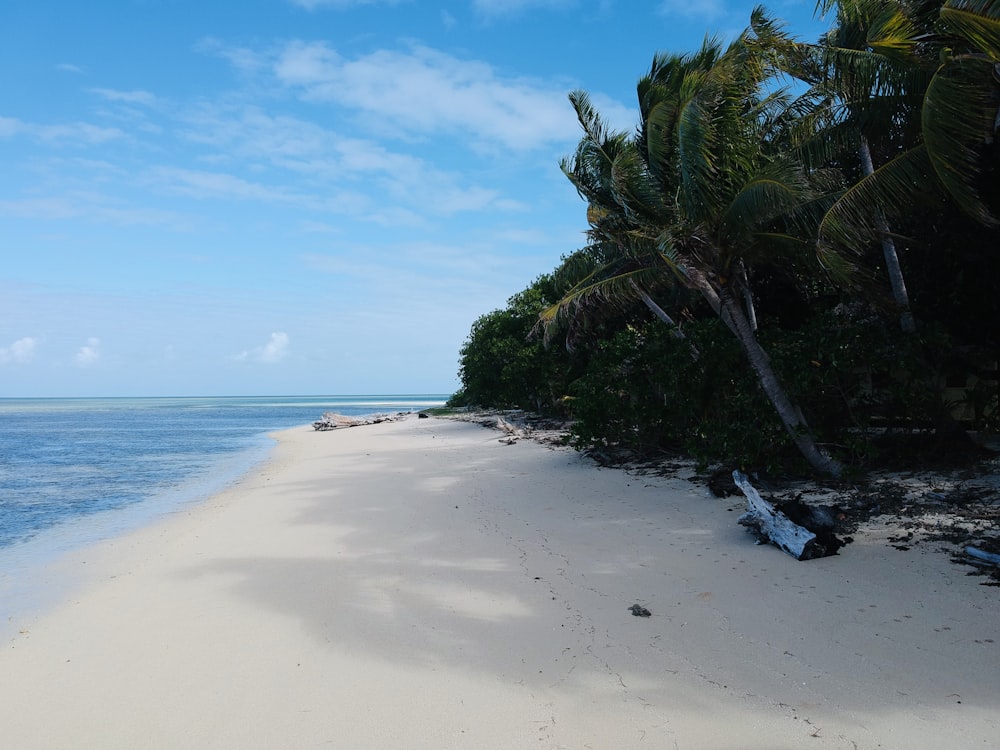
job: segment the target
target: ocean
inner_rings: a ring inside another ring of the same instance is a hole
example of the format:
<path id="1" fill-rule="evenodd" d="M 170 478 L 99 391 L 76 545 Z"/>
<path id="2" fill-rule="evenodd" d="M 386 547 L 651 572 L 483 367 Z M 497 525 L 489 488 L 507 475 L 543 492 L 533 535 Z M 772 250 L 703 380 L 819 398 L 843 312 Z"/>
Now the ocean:
<path id="1" fill-rule="evenodd" d="M 0 596 L 8 599 L 25 594 L 21 572 L 56 555 L 125 532 L 219 492 L 264 459 L 273 443 L 267 433 L 316 421 L 327 411 L 353 416 L 416 411 L 444 403 L 448 395 L 262 397 L 0 399 Z"/>

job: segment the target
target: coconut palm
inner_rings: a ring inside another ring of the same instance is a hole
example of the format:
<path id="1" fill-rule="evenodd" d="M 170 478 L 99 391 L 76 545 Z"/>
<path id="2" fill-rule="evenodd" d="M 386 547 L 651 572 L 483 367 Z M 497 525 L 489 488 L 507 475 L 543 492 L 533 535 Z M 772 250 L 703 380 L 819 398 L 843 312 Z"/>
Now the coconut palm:
<path id="1" fill-rule="evenodd" d="M 917 25 L 900 2 L 890 0 L 847 0 L 837 4 L 837 23 L 820 41 L 816 48 L 819 58 L 810 94 L 817 106 L 811 114 L 823 124 L 816 137 L 827 152 L 842 144 L 856 152 L 862 177 L 870 177 L 875 170 L 871 143 L 883 154 L 891 153 L 916 140 L 915 116 L 919 115 L 919 92 L 926 87 L 930 76 L 925 67 L 913 64 L 912 54 Z M 883 210 L 874 207 L 872 218 L 882 250 L 892 294 L 899 311 L 901 329 L 907 333 L 915 333 L 916 327 L 895 243 Z"/>
<path id="2" fill-rule="evenodd" d="M 688 55 L 655 55 L 649 73 L 637 84 L 641 121 L 636 135 L 608 130 L 585 93 L 576 91 L 570 97 L 584 132 L 576 153 L 561 166 L 588 205 L 589 239 L 597 254 L 607 259 L 542 315 L 549 329 L 589 305 L 619 298 L 634 298 L 650 288 L 667 283 L 683 285 L 699 293 L 735 335 L 766 394 L 797 448 L 817 471 L 837 476 L 841 466 L 818 448 L 801 411 L 788 396 L 757 337 L 751 282 L 753 268 L 809 252 L 810 222 L 824 195 L 776 139 L 783 131 L 780 116 L 788 104 L 782 92 L 766 90 L 774 72 L 765 37 L 779 31 L 760 9 L 754 11 L 752 28 L 727 47 L 708 39 L 699 51 Z"/>
<path id="3" fill-rule="evenodd" d="M 834 202 L 820 224 L 818 251 L 836 275 L 844 277 L 844 254 L 856 251 L 874 237 L 881 239 L 894 295 L 901 309 L 904 329 L 913 329 L 906 319 L 909 303 L 886 219 L 902 216 L 927 195 L 949 194 L 968 215 L 988 225 L 997 221 L 978 189 L 984 165 L 984 150 L 993 143 L 1000 120 L 1000 0 L 948 0 L 944 3 L 897 0 L 821 0 L 817 9 L 825 12 L 837 7 L 837 25 L 816 46 L 800 45 L 795 55 L 785 55 L 786 69 L 813 85 L 805 98 L 814 105 L 808 117 L 799 121 L 808 125 L 815 164 L 852 150 L 858 154 L 862 176 Z M 876 164 L 871 155 L 875 148 L 884 158 Z"/>

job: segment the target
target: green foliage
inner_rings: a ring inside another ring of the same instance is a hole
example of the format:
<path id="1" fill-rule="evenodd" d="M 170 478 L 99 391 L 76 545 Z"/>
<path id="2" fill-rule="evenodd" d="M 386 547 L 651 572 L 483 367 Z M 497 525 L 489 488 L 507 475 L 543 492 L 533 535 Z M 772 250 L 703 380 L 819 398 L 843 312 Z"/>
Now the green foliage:
<path id="1" fill-rule="evenodd" d="M 685 327 L 686 340 L 676 340 L 658 323 L 625 329 L 601 343 L 583 375 L 570 385 L 573 440 L 578 447 L 611 446 L 648 454 L 666 450 L 694 457 L 703 465 L 722 461 L 752 469 L 799 465 L 790 441 L 745 362 L 743 352 L 718 320 L 705 320 Z M 863 306 L 842 305 L 820 312 L 794 329 L 767 326 L 766 342 L 777 370 L 796 401 L 804 405 L 806 418 L 822 444 L 851 466 L 862 469 L 876 459 L 878 439 L 897 431 L 932 428 L 941 417 L 940 378 L 927 371 L 926 351 L 948 351 L 947 341 L 938 333 L 900 338 L 892 323 Z M 984 424 L 996 416 L 995 393 L 981 392 L 977 404 Z"/>
<path id="2" fill-rule="evenodd" d="M 743 466 L 755 466 L 788 447 L 786 433 L 744 362 L 744 356 L 737 342 L 719 320 L 704 320 L 685 327 L 685 340 L 673 338 L 666 327 L 654 321 L 640 328 L 632 326 L 603 342 L 588 364 L 586 372 L 570 386 L 574 442 L 579 446 L 613 445 L 646 453 L 665 450 L 686 453 L 705 463 L 721 460 L 735 461 Z"/>
<path id="3" fill-rule="evenodd" d="M 546 348 L 537 329 L 539 314 L 548 304 L 546 293 L 552 294 L 552 277 L 542 276 L 525 290 L 510 298 L 506 308 L 483 315 L 473 323 L 469 336 L 460 352 L 460 378 L 463 389 L 449 401 L 449 405 L 472 405 L 499 408 L 522 408 L 542 412 L 558 411 L 564 392 L 564 374 L 570 365 L 567 352 L 557 348 Z"/>
<path id="4" fill-rule="evenodd" d="M 1000 48 L 1000 4 L 995 0 L 843 0 L 822 0 L 823 10 L 837 9 L 837 24 L 816 44 L 797 43 L 760 9 L 739 41 L 726 48 L 710 40 L 690 55 L 658 54 L 638 87 L 640 124 L 634 133 L 611 131 L 582 91 L 570 95 L 585 136 L 562 168 L 587 205 L 587 244 L 498 310 L 478 318 L 461 353 L 462 389 L 448 404 L 517 407 L 572 415 L 575 444 L 685 453 L 705 464 L 719 461 L 755 469 L 803 464 L 792 446 L 808 434 L 846 464 L 862 468 L 875 460 L 885 435 L 937 428 L 943 435 L 961 416 L 972 429 L 1000 429 L 1000 395 L 996 371 L 1000 353 L 1000 232 L 995 219 L 1000 215 L 1000 80 L 994 74 Z M 774 379 L 802 413 L 804 422 L 776 416 Z M 806 83 L 807 91 L 793 100 L 774 83 L 778 68 Z M 905 275 L 909 301 L 890 300 L 886 264 Z M 910 308 L 918 323 L 916 335 L 900 333 L 899 309 Z M 879 242 L 889 235 L 898 249 L 898 265 Z M 735 324 L 755 311 L 760 327 Z M 758 379 L 762 359 L 776 377 Z M 547 347 L 536 333 L 543 327 L 550 339 Z"/>
<path id="5" fill-rule="evenodd" d="M 808 408 L 807 416 L 820 439 L 852 465 L 862 467 L 876 457 L 875 438 L 893 430 L 932 427 L 940 416 L 938 379 L 926 369 L 925 349 L 930 336 L 900 336 L 893 322 L 879 316 L 863 304 L 842 304 L 832 309 L 822 310 L 798 330 L 769 329 L 769 350 L 790 391 Z"/>

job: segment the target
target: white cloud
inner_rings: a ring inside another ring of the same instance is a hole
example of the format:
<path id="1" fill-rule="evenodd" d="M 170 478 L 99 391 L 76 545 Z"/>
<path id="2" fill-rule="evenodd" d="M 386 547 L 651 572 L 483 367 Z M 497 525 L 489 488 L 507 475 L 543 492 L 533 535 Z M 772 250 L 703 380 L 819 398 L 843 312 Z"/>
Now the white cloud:
<path id="1" fill-rule="evenodd" d="M 47 141 L 75 141 L 87 144 L 98 144 L 122 138 L 126 133 L 117 128 L 106 128 L 83 122 L 76 122 L 71 124 L 59 125 L 36 126 L 32 130 L 35 136 Z"/>
<path id="2" fill-rule="evenodd" d="M 269 363 L 278 361 L 286 356 L 289 342 L 289 338 L 287 334 L 283 332 L 276 332 L 271 334 L 269 341 L 260 351 L 260 361 Z"/>
<path id="3" fill-rule="evenodd" d="M 29 362 L 33 359 L 37 345 L 37 340 L 31 337 L 24 337 L 17 340 L 7 347 L 0 347 L 0 364 L 5 364 L 10 363 L 21 364 Z"/>
<path id="4" fill-rule="evenodd" d="M 276 363 L 288 355 L 289 337 L 285 332 L 274 332 L 263 346 L 257 347 L 251 350 L 245 350 L 233 358 L 238 361 L 249 361 L 268 364 Z"/>
<path id="5" fill-rule="evenodd" d="M 75 356 L 75 361 L 78 366 L 83 367 L 89 367 L 97 363 L 101 356 L 100 348 L 101 344 L 100 339 L 92 337 L 88 339 L 87 344 L 81 347 Z"/>
<path id="6" fill-rule="evenodd" d="M 411 138 L 416 134 L 468 136 L 473 142 L 498 144 L 509 149 L 526 150 L 553 143 L 572 142 L 577 138 L 576 121 L 564 89 L 521 78 L 503 78 L 487 63 L 461 59 L 421 46 L 406 52 L 382 50 L 354 59 L 345 58 L 325 43 L 296 41 L 288 44 L 273 64 L 278 81 L 299 91 L 306 100 L 342 105 L 359 111 L 369 124 L 389 129 L 399 138 Z"/>
<path id="7" fill-rule="evenodd" d="M 283 202 L 329 213 L 354 216 L 365 221 L 383 222 L 387 208 L 382 197 L 388 194 L 401 203 L 419 207 L 414 216 L 426 214 L 446 215 L 489 208 L 504 210 L 496 190 L 468 184 L 461 175 L 440 170 L 415 155 L 395 152 L 371 140 L 343 136 L 311 122 L 288 116 L 272 116 L 255 107 L 241 108 L 207 105 L 184 117 L 189 126 L 186 137 L 195 142 L 212 145 L 219 150 L 218 162 L 238 168 L 252 167 L 263 172 L 268 165 L 295 173 L 295 185 L 302 186 L 300 174 L 326 185 L 322 190 L 299 191 L 251 181 L 223 172 L 168 168 L 153 169 L 148 176 L 169 192 L 201 198 L 210 197 Z"/>
<path id="8" fill-rule="evenodd" d="M 206 103 L 194 111 L 183 114 L 183 118 L 188 127 L 182 134 L 190 141 L 226 149 L 239 155 L 278 161 L 285 159 L 311 159 L 335 148 L 337 136 L 317 124 L 289 116 L 271 116 L 257 107 L 236 108 Z"/>
<path id="9" fill-rule="evenodd" d="M 76 122 L 68 124 L 52 125 L 45 125 L 27 122 L 14 118 L 0 117 L 0 137 L 8 137 L 21 134 L 25 134 L 39 140 L 51 142 L 78 142 L 90 145 L 104 143 L 124 137 L 125 133 L 117 128 L 108 128 L 96 126 L 85 122 Z"/>
<path id="10" fill-rule="evenodd" d="M 282 189 L 248 181 L 230 174 L 168 167 L 159 167 L 150 171 L 148 177 L 156 184 L 171 193 L 185 195 L 199 199 L 214 198 L 257 200 L 268 202 L 286 202 L 296 199 L 294 195 L 286 192 Z"/>
<path id="11" fill-rule="evenodd" d="M 60 63 L 55 66 L 57 70 L 77 74 L 81 74 L 85 72 L 84 69 L 76 65 L 68 63 Z"/>
<path id="12" fill-rule="evenodd" d="M 251 74 L 260 70 L 267 65 L 266 57 L 260 53 L 245 47 L 238 47 L 230 45 L 215 37 L 206 37 L 199 41 L 195 48 L 201 52 L 214 55 L 229 61 L 232 66 L 241 72 Z"/>
<path id="13" fill-rule="evenodd" d="M 109 101 L 150 106 L 156 103 L 156 97 L 151 93 L 139 90 L 128 91 L 124 91 L 102 88 L 92 88 L 92 92 Z"/>

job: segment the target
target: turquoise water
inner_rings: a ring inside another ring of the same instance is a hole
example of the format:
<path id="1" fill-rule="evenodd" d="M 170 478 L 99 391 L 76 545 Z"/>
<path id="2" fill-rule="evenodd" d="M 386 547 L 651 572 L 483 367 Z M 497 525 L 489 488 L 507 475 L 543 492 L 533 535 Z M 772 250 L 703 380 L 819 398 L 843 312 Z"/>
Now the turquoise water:
<path id="1" fill-rule="evenodd" d="M 69 399 L 0 399 L 0 550 L 13 548 L 49 534 L 57 545 L 72 544 L 73 528 L 89 537 L 102 535 L 102 524 L 110 535 L 140 519 L 175 510 L 180 504 L 201 500 L 225 487 L 264 457 L 271 443 L 266 433 L 315 421 L 326 411 L 355 415 L 418 410 L 445 402 L 446 395 L 390 395 L 380 396 Z"/>
<path id="2" fill-rule="evenodd" d="M 82 571 L 51 566 L 66 553 L 121 534 L 202 501 L 231 484 L 265 458 L 273 443 L 267 433 L 317 421 L 326 410 L 354 416 L 419 410 L 445 402 L 446 395 L 390 395 L 236 398 L 0 399 L 0 641 L 15 635 L 32 616 L 66 595 Z"/>

